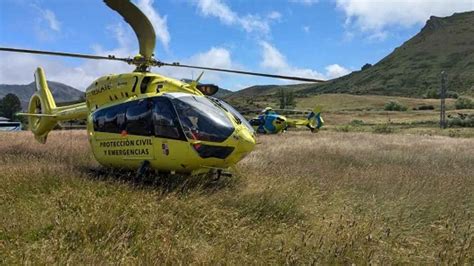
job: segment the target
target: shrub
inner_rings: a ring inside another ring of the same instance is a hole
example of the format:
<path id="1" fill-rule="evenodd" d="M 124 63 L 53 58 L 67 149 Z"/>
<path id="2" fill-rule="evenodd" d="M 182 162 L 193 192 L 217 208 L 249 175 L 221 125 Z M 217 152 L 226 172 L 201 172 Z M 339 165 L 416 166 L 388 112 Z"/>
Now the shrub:
<path id="1" fill-rule="evenodd" d="M 406 111 L 407 109 L 407 107 L 395 101 L 390 101 L 384 105 L 384 110 L 389 111 Z"/>
<path id="2" fill-rule="evenodd" d="M 336 131 L 341 132 L 350 132 L 352 129 L 353 128 L 349 125 L 344 125 L 339 127 L 338 128 L 337 126 Z"/>
<path id="3" fill-rule="evenodd" d="M 413 108 L 413 110 L 433 110 L 435 109 L 433 105 L 423 105 Z"/>
<path id="4" fill-rule="evenodd" d="M 435 90 L 431 90 L 427 91 L 427 92 L 425 96 L 425 98 L 432 99 L 438 99 L 439 97 L 439 95 L 437 91 Z"/>
<path id="5" fill-rule="evenodd" d="M 447 91 L 447 93 L 446 97 L 448 98 L 452 98 L 456 99 L 460 96 L 459 95 L 457 92 L 451 91 Z"/>
<path id="6" fill-rule="evenodd" d="M 453 117 L 449 119 L 448 120 L 448 126 L 451 127 L 474 127 L 474 114 L 469 115 L 463 114 L 458 114 L 458 116 L 457 117 Z"/>
<path id="7" fill-rule="evenodd" d="M 359 126 L 364 124 L 364 121 L 360 120 L 352 120 L 350 123 L 350 125 L 355 126 Z"/>
<path id="8" fill-rule="evenodd" d="M 456 100 L 455 105 L 456 109 L 474 109 L 474 103 L 471 99 L 464 97 L 460 97 Z"/>
<path id="9" fill-rule="evenodd" d="M 460 135 L 459 131 L 455 130 L 449 130 L 448 135 L 450 137 L 454 137 L 452 138 L 459 137 L 460 137 Z"/>
<path id="10" fill-rule="evenodd" d="M 386 124 L 379 124 L 374 127 L 373 132 L 375 133 L 386 134 L 393 133 L 394 129 L 391 127 L 390 127 L 388 123 L 384 123 Z"/>

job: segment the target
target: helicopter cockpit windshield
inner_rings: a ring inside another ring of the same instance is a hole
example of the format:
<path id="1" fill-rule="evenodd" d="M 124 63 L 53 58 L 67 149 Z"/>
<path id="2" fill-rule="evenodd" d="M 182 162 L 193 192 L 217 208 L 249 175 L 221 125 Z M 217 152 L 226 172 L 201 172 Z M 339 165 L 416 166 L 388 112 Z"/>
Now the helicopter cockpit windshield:
<path id="1" fill-rule="evenodd" d="M 223 109 L 219 108 L 214 102 L 204 97 L 198 97 L 190 95 L 188 96 L 183 96 L 170 99 L 175 107 L 185 135 L 190 139 L 215 142 L 223 142 L 234 132 L 234 126 L 225 113 Z"/>
<path id="2" fill-rule="evenodd" d="M 243 123 L 251 133 L 254 133 L 254 129 L 253 128 L 244 116 L 241 114 L 234 108 L 230 105 L 224 101 L 217 98 L 212 97 L 208 97 L 210 100 L 216 103 L 223 108 L 228 111 L 232 114 L 234 118 L 237 122 L 239 124 Z"/>

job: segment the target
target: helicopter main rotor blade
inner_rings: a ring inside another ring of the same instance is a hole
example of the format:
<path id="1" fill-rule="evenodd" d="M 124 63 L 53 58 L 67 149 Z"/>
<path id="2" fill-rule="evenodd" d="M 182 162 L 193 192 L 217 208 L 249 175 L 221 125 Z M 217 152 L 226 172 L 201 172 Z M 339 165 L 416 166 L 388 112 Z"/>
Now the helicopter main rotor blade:
<path id="1" fill-rule="evenodd" d="M 112 55 L 107 56 L 103 56 L 83 54 L 73 53 L 57 52 L 37 50 L 23 49 L 12 48 L 4 47 L 0 47 L 0 51 L 37 54 L 44 55 L 49 55 L 71 57 L 90 59 L 108 60 L 112 60 L 125 62 L 129 64 L 134 64 L 138 65 L 143 63 L 147 64 L 148 63 L 153 66 L 161 67 L 162 66 L 167 66 L 198 69 L 231 73 L 248 75 L 283 79 L 299 81 L 310 82 L 325 82 L 325 80 L 301 77 L 280 75 L 263 73 L 246 71 L 218 68 L 204 67 L 200 66 L 188 65 L 177 63 L 167 63 L 151 58 L 152 59 L 140 58 L 119 58 Z"/>
<path id="2" fill-rule="evenodd" d="M 21 53 L 29 53 L 33 54 L 50 55 L 60 56 L 73 57 L 91 59 L 111 60 L 122 61 L 130 64 L 133 60 L 129 58 L 118 58 L 112 55 L 106 56 L 89 55 L 85 54 L 70 53 L 60 52 L 55 52 L 38 50 L 22 49 L 10 48 L 4 47 L 0 47 L 0 51 L 16 52 Z"/>
<path id="3" fill-rule="evenodd" d="M 105 3 L 112 9 L 119 13 L 124 19 L 133 29 L 138 38 L 140 49 L 139 53 L 146 58 L 152 58 L 155 45 L 156 37 L 154 29 L 151 23 L 147 17 L 143 13 L 140 9 L 128 0 L 104 0 Z"/>
<path id="4" fill-rule="evenodd" d="M 240 74 L 256 76 L 275 78 L 300 81 L 311 82 L 325 82 L 325 80 L 316 79 L 293 76 L 278 75 L 272 74 L 245 71 L 228 69 L 218 68 L 214 68 L 198 66 L 187 65 L 178 63 L 171 63 L 158 62 L 159 67 L 160 66 L 169 66 L 187 68 L 216 71 L 223 72 Z"/>

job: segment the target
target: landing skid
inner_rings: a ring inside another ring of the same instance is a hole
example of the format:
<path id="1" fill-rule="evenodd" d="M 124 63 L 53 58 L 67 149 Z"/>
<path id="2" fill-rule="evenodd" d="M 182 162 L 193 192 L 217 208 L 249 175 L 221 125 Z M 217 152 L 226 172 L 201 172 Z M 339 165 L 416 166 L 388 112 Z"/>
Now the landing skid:
<path id="1" fill-rule="evenodd" d="M 232 177 L 232 173 L 225 171 L 222 169 L 214 169 L 209 172 L 209 173 L 212 178 L 212 181 L 217 181 L 222 177 Z"/>
<path id="2" fill-rule="evenodd" d="M 135 182 L 139 182 L 142 180 L 148 175 L 153 172 L 158 175 L 154 175 L 154 176 L 159 177 L 163 177 L 168 178 L 176 174 L 173 170 L 173 172 L 166 173 L 162 172 L 154 172 L 153 170 L 150 166 L 150 162 L 146 160 L 141 163 L 139 168 L 136 171 L 135 175 L 133 179 Z M 217 168 L 209 168 L 209 171 L 205 172 L 197 172 L 189 174 L 192 176 L 196 176 L 201 175 L 209 177 L 212 181 L 216 181 L 220 179 L 222 177 L 231 177 L 234 175 L 233 174 L 225 169 Z"/>
<path id="3" fill-rule="evenodd" d="M 134 178 L 135 183 L 136 182 L 139 182 L 144 176 L 146 174 L 150 171 L 150 162 L 146 160 L 142 162 L 142 163 L 138 169 Z"/>

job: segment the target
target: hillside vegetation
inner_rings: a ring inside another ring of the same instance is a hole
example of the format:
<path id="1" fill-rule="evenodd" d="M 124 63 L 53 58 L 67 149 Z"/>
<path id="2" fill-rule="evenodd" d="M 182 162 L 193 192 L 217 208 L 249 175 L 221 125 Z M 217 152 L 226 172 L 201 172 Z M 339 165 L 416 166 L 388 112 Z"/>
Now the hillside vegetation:
<path id="1" fill-rule="evenodd" d="M 294 132 L 282 135 L 260 137 L 257 149 L 237 165 L 234 177 L 212 181 L 200 178 L 146 179 L 139 183 L 130 182 L 132 174 L 125 172 L 111 172 L 97 165 L 90 152 L 86 131 L 54 131 L 45 145 L 37 144 L 29 132 L 2 133 L 0 140 L 0 242 L 0 264 L 190 264 L 352 264 L 474 264 L 474 227 L 472 223 L 474 210 L 474 139 L 404 135 L 381 135 L 369 133 L 340 133 L 323 131 L 317 134 Z"/>

